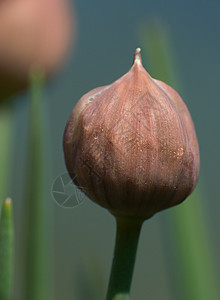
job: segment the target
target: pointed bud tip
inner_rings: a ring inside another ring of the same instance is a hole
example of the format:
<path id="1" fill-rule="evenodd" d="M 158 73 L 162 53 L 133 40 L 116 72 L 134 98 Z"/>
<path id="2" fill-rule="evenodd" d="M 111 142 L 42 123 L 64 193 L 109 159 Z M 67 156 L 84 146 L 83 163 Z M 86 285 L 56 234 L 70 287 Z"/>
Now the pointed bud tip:
<path id="1" fill-rule="evenodd" d="M 137 48 L 135 51 L 133 63 L 133 65 L 138 65 L 142 66 L 142 60 L 140 52 L 141 52 L 141 48 Z"/>

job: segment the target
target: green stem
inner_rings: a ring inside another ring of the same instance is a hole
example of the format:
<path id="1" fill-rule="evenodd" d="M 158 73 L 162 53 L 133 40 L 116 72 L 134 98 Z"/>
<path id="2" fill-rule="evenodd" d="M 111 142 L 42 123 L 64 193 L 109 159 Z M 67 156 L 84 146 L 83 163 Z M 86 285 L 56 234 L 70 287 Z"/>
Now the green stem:
<path id="1" fill-rule="evenodd" d="M 48 236 L 49 217 L 47 213 L 47 187 L 46 185 L 48 165 L 45 154 L 45 138 L 46 129 L 43 109 L 44 107 L 42 94 L 44 81 L 44 75 L 40 70 L 36 70 L 31 75 L 31 98 L 30 105 L 29 136 L 27 163 L 27 175 L 24 219 L 25 247 L 24 251 L 26 267 L 24 269 L 24 275 L 23 284 L 24 294 L 23 299 L 40 300 L 50 300 L 50 287 L 49 270 L 50 266 L 48 242 L 49 234 Z"/>
<path id="2" fill-rule="evenodd" d="M 120 217 L 116 216 L 117 231 L 116 236 L 116 240 L 113 260 L 111 273 L 107 295 L 106 300 L 128 300 L 132 278 L 135 261 L 139 237 L 143 220 L 138 219 Z"/>
<path id="3" fill-rule="evenodd" d="M 3 204 L 1 213 L 0 226 L 0 300 L 7 300 L 11 299 L 13 272 L 13 227 L 12 210 L 12 206 L 11 199 L 7 198 Z"/>
<path id="4" fill-rule="evenodd" d="M 205 207 L 203 206 L 202 195 L 198 186 L 195 192 L 190 196 L 188 200 L 181 205 L 181 207 L 171 211 L 168 223 L 168 229 L 173 239 L 173 243 L 172 248 L 174 253 L 172 259 L 176 274 L 178 274 L 178 283 L 174 285 L 180 292 L 180 299 L 197 299 L 202 300 L 211 299 L 215 300 L 219 299 L 219 289 L 218 278 L 215 266 L 215 261 L 213 253 L 211 236 L 205 215 Z M 172 49 L 172 45 L 170 36 L 165 24 L 160 22 L 150 22 L 146 25 L 141 26 L 141 38 L 143 45 L 143 49 L 146 49 L 146 58 L 148 55 L 149 64 L 151 67 L 154 78 L 159 78 L 178 90 L 180 86 L 179 77 L 175 63 L 175 53 Z"/>
<path id="5" fill-rule="evenodd" d="M 0 144 L 1 142 L 0 151 L 0 204 L 0 209 L 1 211 L 1 207 L 4 200 L 7 196 L 8 192 L 9 178 L 10 163 L 11 145 L 12 126 L 13 112 L 13 108 L 11 103 L 7 103 L 5 104 L 0 104 Z"/>

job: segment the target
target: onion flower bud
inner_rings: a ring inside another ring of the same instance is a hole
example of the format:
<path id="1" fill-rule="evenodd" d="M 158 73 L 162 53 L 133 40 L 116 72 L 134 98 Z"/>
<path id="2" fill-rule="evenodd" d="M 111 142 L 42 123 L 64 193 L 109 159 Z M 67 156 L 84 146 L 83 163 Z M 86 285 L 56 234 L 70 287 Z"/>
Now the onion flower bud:
<path id="1" fill-rule="evenodd" d="M 58 68 L 66 54 L 70 41 L 71 36 L 73 36 L 72 29 L 72 16 L 70 12 L 68 0 L 20 0 L 12 1 L 4 0 L 0 2 L 0 100 L 5 99 L 24 89 L 28 86 L 30 72 L 33 67 L 40 69 L 44 72 L 46 76 L 50 75 Z"/>
<path id="2" fill-rule="evenodd" d="M 104 207 L 117 216 L 147 219 L 157 212 L 180 203 L 193 191 L 197 182 L 199 170 L 199 149 L 195 129 L 189 111 L 180 96 L 173 88 L 158 80 L 153 79 L 143 67 L 139 47 L 135 53 L 133 64 L 129 72 L 111 84 L 93 89 L 82 97 L 74 109 L 65 128 L 63 143 L 66 166 L 75 184 L 82 189 L 90 199 Z"/>

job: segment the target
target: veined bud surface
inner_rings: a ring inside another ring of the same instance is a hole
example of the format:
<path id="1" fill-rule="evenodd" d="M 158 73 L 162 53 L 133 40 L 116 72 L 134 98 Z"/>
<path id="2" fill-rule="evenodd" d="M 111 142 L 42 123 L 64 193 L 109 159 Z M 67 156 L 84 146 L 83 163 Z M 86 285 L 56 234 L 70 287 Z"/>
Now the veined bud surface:
<path id="1" fill-rule="evenodd" d="M 157 212 L 180 203 L 192 192 L 197 182 L 199 170 L 199 151 L 197 139 L 193 123 L 189 111 L 178 93 L 168 85 L 152 78 L 143 67 L 139 47 L 135 53 L 133 64 L 129 72 L 111 84 L 106 86 L 95 88 L 83 96 L 77 104 L 72 113 L 66 126 L 63 143 L 66 165 L 69 173 L 76 185 L 84 190 L 90 199 L 104 207 L 116 215 L 135 217 L 147 219 Z"/>

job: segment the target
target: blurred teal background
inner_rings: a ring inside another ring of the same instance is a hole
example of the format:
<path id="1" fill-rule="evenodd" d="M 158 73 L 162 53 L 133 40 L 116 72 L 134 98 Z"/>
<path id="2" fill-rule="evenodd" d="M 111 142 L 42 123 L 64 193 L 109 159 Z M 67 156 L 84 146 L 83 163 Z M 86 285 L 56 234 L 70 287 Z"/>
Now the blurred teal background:
<path id="1" fill-rule="evenodd" d="M 108 212 L 86 199 L 81 205 L 72 209 L 64 209 L 56 204 L 50 194 L 51 186 L 55 178 L 66 171 L 62 148 L 62 137 L 66 122 L 73 108 L 80 97 L 92 88 L 110 83 L 128 71 L 131 65 L 135 48 L 141 46 L 143 53 L 143 64 L 151 74 L 151 70 L 140 35 L 140 26 L 144 22 L 157 18 L 165 24 L 170 34 L 171 48 L 174 54 L 173 59 L 178 72 L 179 92 L 190 110 L 196 128 L 200 146 L 201 168 L 199 186 L 202 197 L 196 200 L 202 202 L 209 237 L 218 280 L 220 281 L 220 228 L 219 213 L 220 209 L 219 192 L 220 142 L 219 136 L 220 86 L 220 41 L 219 37 L 220 25 L 220 0 L 188 0 L 146 1 L 142 0 L 126 1 L 78 0 L 74 2 L 77 19 L 77 39 L 62 69 L 44 88 L 45 107 L 49 116 L 45 130 L 48 147 L 47 156 L 52 168 L 48 182 L 48 215 L 52 216 L 51 235 L 49 240 L 52 244 L 51 255 L 54 278 L 54 299 L 76 300 L 103 299 L 107 285 L 113 251 L 115 232 L 115 223 L 113 218 Z M 181 284 L 179 275 L 175 270 L 172 248 L 172 233 L 166 225 L 174 210 L 180 210 L 183 205 L 159 213 L 146 222 L 142 230 L 132 288 L 131 300 L 147 299 L 156 300 L 161 299 L 165 300 L 182 299 L 178 288 Z M 20 283 L 19 270 L 22 266 L 21 258 L 21 247 L 22 199 L 24 184 L 27 129 L 27 99 L 30 95 L 26 92 L 16 103 L 16 115 L 14 125 L 14 158 L 12 170 L 13 178 L 10 195 L 14 200 L 14 210 L 16 230 L 16 275 L 15 280 L 16 300 L 20 300 L 19 295 Z M 94 288 L 96 283 L 98 291 Z"/>

